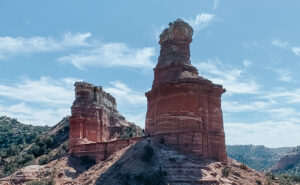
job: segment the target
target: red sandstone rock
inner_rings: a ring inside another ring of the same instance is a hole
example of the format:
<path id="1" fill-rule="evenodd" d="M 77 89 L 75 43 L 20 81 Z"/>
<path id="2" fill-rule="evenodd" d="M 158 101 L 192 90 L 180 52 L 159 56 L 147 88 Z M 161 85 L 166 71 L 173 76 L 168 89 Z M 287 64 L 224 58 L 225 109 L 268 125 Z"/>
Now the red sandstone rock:
<path id="1" fill-rule="evenodd" d="M 165 29 L 160 36 L 160 42 L 161 48 L 159 60 L 154 70 L 154 79 L 152 89 L 146 93 L 148 104 L 148 108 L 146 118 L 146 133 L 166 143 L 184 151 L 191 152 L 222 161 L 226 161 L 227 157 L 225 145 L 225 136 L 223 126 L 223 122 L 221 106 L 221 96 L 225 91 L 221 85 L 217 85 L 206 79 L 199 76 L 196 68 L 190 64 L 190 44 L 192 40 L 193 28 L 182 20 L 178 20 L 173 23 L 170 23 L 169 28 Z"/>
<path id="2" fill-rule="evenodd" d="M 94 86 L 91 84 L 84 82 L 75 82 L 75 100 L 71 108 L 72 112 L 72 116 L 69 118 L 70 122 L 70 136 L 69 143 L 70 153 L 76 154 L 77 153 L 84 153 L 91 156 L 95 156 L 94 153 L 98 151 L 97 147 L 104 147 L 102 146 L 94 144 L 106 142 L 117 139 L 120 139 L 121 132 L 123 131 L 125 127 L 133 127 L 133 124 L 126 121 L 124 117 L 118 113 L 115 99 L 109 94 L 103 91 L 101 87 Z M 91 146 L 87 146 L 88 143 Z"/>

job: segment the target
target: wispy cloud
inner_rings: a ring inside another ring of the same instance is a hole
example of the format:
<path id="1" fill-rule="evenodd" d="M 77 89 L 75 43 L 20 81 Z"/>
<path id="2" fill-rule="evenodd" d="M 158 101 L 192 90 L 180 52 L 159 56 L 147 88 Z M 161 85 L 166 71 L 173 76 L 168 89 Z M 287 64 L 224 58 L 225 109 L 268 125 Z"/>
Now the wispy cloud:
<path id="1" fill-rule="evenodd" d="M 270 101 L 271 100 L 267 101 L 255 101 L 247 103 L 243 103 L 238 101 L 223 101 L 222 103 L 222 107 L 224 111 L 225 112 L 232 113 L 243 112 L 256 111 L 260 111 L 268 110 L 265 108 L 271 108 L 269 107 L 277 103 L 274 101 Z"/>
<path id="2" fill-rule="evenodd" d="M 8 85 L 0 84 L 0 96 L 10 99 L 28 102 L 35 103 L 42 103 L 56 105 L 69 105 L 73 100 L 73 84 L 70 84 L 70 81 L 74 82 L 76 80 L 70 78 L 59 80 L 54 80 L 48 77 L 41 77 L 39 80 L 25 79 L 17 83 Z"/>
<path id="3" fill-rule="evenodd" d="M 65 116 L 70 114 L 70 108 L 75 98 L 74 95 L 74 85 L 75 81 L 83 81 L 79 79 L 69 77 L 57 80 L 47 77 L 41 77 L 40 79 L 36 80 L 28 78 L 15 83 L 6 84 L 0 83 L 0 97 L 5 98 L 0 103 L 0 111 L 2 115 L 5 115 L 18 118 L 23 123 L 38 125 L 51 125 L 55 124 Z M 137 123 L 142 127 L 144 126 L 146 107 L 146 98 L 143 92 L 136 91 L 128 87 L 128 85 L 118 81 L 110 82 L 110 85 L 104 88 L 105 91 L 110 93 L 115 97 L 118 104 L 119 110 L 129 121 Z"/>
<path id="4" fill-rule="evenodd" d="M 51 52 L 65 50 L 71 48 L 78 47 L 79 50 L 76 50 L 76 53 L 66 55 L 58 58 L 58 61 L 70 63 L 79 69 L 85 69 L 90 66 L 107 67 L 116 67 L 118 66 L 142 69 L 151 69 L 155 66 L 151 58 L 155 55 L 155 51 L 153 47 L 133 48 L 124 43 L 115 42 L 107 43 L 102 43 L 96 40 L 87 40 L 93 35 L 90 33 L 74 33 L 68 32 L 61 36 L 59 39 L 51 37 L 44 37 L 36 36 L 27 38 L 23 37 L 0 37 L 0 60 L 4 60 L 11 56 L 23 54 L 28 54 L 44 52 Z"/>
<path id="5" fill-rule="evenodd" d="M 193 27 L 195 31 L 198 31 L 206 27 L 215 19 L 215 15 L 207 13 L 200 13 L 202 14 L 197 14 L 195 18 L 193 19 L 187 19 L 186 21 Z"/>
<path id="6" fill-rule="evenodd" d="M 111 94 L 116 98 L 118 105 L 119 109 L 126 118 L 127 120 L 135 123 L 142 127 L 144 127 L 145 122 L 145 118 L 147 103 L 146 96 L 145 98 L 144 92 L 139 92 L 134 90 L 130 88 L 125 84 L 119 81 L 113 81 L 115 82 L 111 82 L 112 87 L 108 87 L 104 88 L 105 91 L 110 93 Z"/>
<path id="7" fill-rule="evenodd" d="M 132 105 L 146 105 L 146 98 L 144 94 L 144 91 L 143 93 L 135 91 L 127 86 L 127 85 L 119 81 L 110 82 L 110 84 L 113 86 L 111 87 L 104 88 L 104 90 L 110 93 L 117 99 L 121 102 L 128 103 Z"/>
<path id="8" fill-rule="evenodd" d="M 293 78 L 292 73 L 292 71 L 288 69 L 273 69 L 273 70 L 278 76 L 278 80 L 284 82 L 291 82 Z"/>
<path id="9" fill-rule="evenodd" d="M 70 115 L 70 108 L 68 107 L 48 107 L 40 108 L 36 107 L 36 108 L 29 104 L 24 102 L 20 102 L 20 103 L 9 105 L 11 106 L 4 106 L 0 104 L 0 111 L 2 115 L 5 115 L 13 118 L 17 118 L 20 122 L 27 124 L 36 125 L 53 125 L 57 123 L 65 116 Z"/>
<path id="10" fill-rule="evenodd" d="M 256 42 L 258 41 L 253 40 L 251 41 L 249 41 L 243 42 L 243 45 L 245 48 L 252 49 L 261 47 L 260 43 Z"/>
<path id="11" fill-rule="evenodd" d="M 19 82 L 7 84 L 1 83 L 0 86 L 0 97 L 3 97 L 5 101 L 0 103 L 0 110 L 1 114 L 9 116 L 18 118 L 20 121 L 28 124 L 43 125 L 45 124 L 52 125 L 56 123 L 65 116 L 70 114 L 70 107 L 74 99 L 74 82 L 79 79 L 71 78 L 64 78 L 59 80 L 55 80 L 49 77 L 42 77 L 37 80 L 27 78 Z"/>
<path id="12" fill-rule="evenodd" d="M 272 45 L 276 47 L 283 48 L 287 48 L 288 44 L 288 42 L 284 42 L 278 39 L 276 39 L 272 41 Z"/>
<path id="13" fill-rule="evenodd" d="M 269 99 L 271 100 L 275 100 L 281 103 L 286 104 L 299 104 L 300 102 L 300 89 L 298 88 L 299 89 L 295 88 L 297 89 L 276 89 L 264 96 L 261 96 L 261 98 Z"/>
<path id="14" fill-rule="evenodd" d="M 152 58 L 155 54 L 153 47 L 137 48 L 131 48 L 123 43 L 107 43 L 96 47 L 90 50 L 84 50 L 79 53 L 73 54 L 59 58 L 59 61 L 63 62 L 67 62 L 72 64 L 76 67 L 80 69 L 85 69 L 85 67 L 91 66 L 112 67 L 119 66 L 136 68 L 145 69 L 152 69 L 154 66 L 154 62 L 152 62 Z"/>
<path id="15" fill-rule="evenodd" d="M 89 45 L 87 41 L 87 40 L 91 35 L 91 33 L 73 33 L 69 32 L 62 35 L 60 39 L 56 39 L 52 37 L 46 37 L 36 36 L 27 38 L 23 37 L 10 37 L 8 36 L 4 37 L 0 37 L 0 60 L 6 59 L 7 57 L 26 53 L 32 53 L 45 52 L 61 50 L 68 48 L 75 47 L 87 46 Z"/>
<path id="16" fill-rule="evenodd" d="M 284 42 L 278 39 L 276 39 L 272 41 L 272 45 L 276 47 L 278 47 L 283 49 L 287 49 L 293 52 L 295 55 L 300 56 L 300 47 L 294 46 L 289 46 L 291 45 L 287 42 Z"/>
<path id="17" fill-rule="evenodd" d="M 213 10 L 217 10 L 218 6 L 219 8 L 220 0 L 214 0 L 213 3 L 213 8 L 212 6 Z"/>
<path id="18" fill-rule="evenodd" d="M 243 66 L 246 67 L 250 67 L 252 65 L 252 61 L 248 60 L 244 60 L 243 62 Z"/>
<path id="19" fill-rule="evenodd" d="M 292 51 L 295 55 L 300 56 L 300 47 L 292 47 Z"/>
<path id="20" fill-rule="evenodd" d="M 295 146 L 299 145 L 300 141 L 299 134 L 300 130 L 300 126 L 298 124 L 289 122 L 281 121 L 270 121 L 272 120 L 264 122 L 247 123 L 239 122 L 229 122 L 224 125 L 225 129 L 226 137 L 227 144 L 243 144 L 264 145 L 270 147 Z"/>
<path id="21" fill-rule="evenodd" d="M 204 74 L 205 77 L 207 77 L 215 83 L 223 85 L 226 90 L 227 88 L 227 93 L 232 94 L 236 93 L 237 94 L 254 94 L 259 92 L 260 86 L 258 83 L 243 73 L 243 70 L 222 64 L 218 59 L 213 60 L 209 58 L 209 60 L 202 62 L 196 62 L 196 65 L 200 73 L 200 74 Z"/>
<path id="22" fill-rule="evenodd" d="M 154 40 L 158 42 L 160 38 L 159 37 L 160 35 L 167 26 L 166 25 L 162 25 L 158 27 L 154 26 L 153 27 L 153 34 L 154 32 L 153 36 Z"/>

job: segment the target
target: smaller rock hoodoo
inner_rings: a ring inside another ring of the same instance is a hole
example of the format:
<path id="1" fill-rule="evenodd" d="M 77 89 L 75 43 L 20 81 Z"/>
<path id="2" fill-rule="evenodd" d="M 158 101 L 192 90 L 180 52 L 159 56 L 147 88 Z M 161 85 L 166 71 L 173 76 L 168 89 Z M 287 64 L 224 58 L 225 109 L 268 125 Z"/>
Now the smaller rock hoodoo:
<path id="1" fill-rule="evenodd" d="M 154 69 L 154 79 L 152 88 L 146 95 L 148 104 L 146 118 L 146 133 L 158 140 L 162 140 L 166 143 L 186 152 L 190 152 L 222 161 L 226 161 L 227 157 L 225 145 L 225 136 L 223 126 L 223 120 L 221 106 L 221 96 L 226 90 L 220 85 L 214 84 L 209 80 L 199 76 L 197 69 L 190 63 L 190 44 L 192 41 L 193 30 L 191 26 L 179 19 L 174 22 L 169 24 L 169 28 L 165 29 L 160 36 L 160 40 L 161 50 L 157 65 Z"/>
<path id="2" fill-rule="evenodd" d="M 76 82 L 74 86 L 75 86 L 75 99 L 71 108 L 72 116 L 69 118 L 70 122 L 70 141 L 69 139 L 70 150 L 71 154 L 75 145 L 79 145 L 83 144 L 107 142 L 112 140 L 119 139 L 125 127 L 130 127 L 131 123 L 127 122 L 123 116 L 118 113 L 116 101 L 114 97 L 104 91 L 101 86 L 95 86 L 91 84 L 84 82 Z"/>

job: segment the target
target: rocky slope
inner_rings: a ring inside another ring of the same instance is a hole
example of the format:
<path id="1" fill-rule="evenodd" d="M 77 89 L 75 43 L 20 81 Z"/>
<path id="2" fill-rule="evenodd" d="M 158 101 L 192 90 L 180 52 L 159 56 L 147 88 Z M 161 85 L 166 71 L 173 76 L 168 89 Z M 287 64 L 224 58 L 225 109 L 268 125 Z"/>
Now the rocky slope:
<path id="1" fill-rule="evenodd" d="M 69 117 L 64 117 L 61 121 L 51 128 L 52 127 L 45 127 L 26 125 L 19 122 L 15 119 L 4 116 L 0 118 L 0 141 L 6 141 L 1 145 L 0 154 L 0 177 L 4 177 L 10 175 L 15 171 L 25 166 L 32 165 L 43 165 L 60 158 L 65 156 L 68 151 L 69 129 Z M 123 128 L 119 134 L 119 137 L 129 138 L 130 136 L 137 135 L 141 135 L 142 129 L 132 123 L 127 122 L 121 127 Z"/>
<path id="2" fill-rule="evenodd" d="M 203 184 L 266 184 L 269 180 L 262 174 L 241 164 L 233 159 L 229 159 L 228 164 L 206 159 L 201 159 L 194 156 L 183 154 L 163 145 L 159 145 L 149 144 L 153 150 L 153 156 L 145 160 L 145 156 L 149 155 L 149 150 L 145 150 L 145 146 L 148 146 L 148 141 L 145 139 L 133 145 L 123 149 L 117 152 L 106 160 L 91 166 L 87 166 L 83 159 L 77 159 L 71 156 L 64 156 L 45 165 L 31 165 L 19 170 L 10 176 L 0 180 L 0 184 L 19 184 L 41 179 L 48 179 L 56 184 L 107 184 L 111 185 L 128 184 L 132 185 L 139 184 L 154 184 L 156 185 L 169 183 L 174 185 Z"/>

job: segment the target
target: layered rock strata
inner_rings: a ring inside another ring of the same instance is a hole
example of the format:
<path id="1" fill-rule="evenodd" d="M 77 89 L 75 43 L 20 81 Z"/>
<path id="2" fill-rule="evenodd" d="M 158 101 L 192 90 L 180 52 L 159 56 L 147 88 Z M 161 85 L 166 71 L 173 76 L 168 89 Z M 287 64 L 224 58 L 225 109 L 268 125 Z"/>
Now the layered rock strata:
<path id="1" fill-rule="evenodd" d="M 77 146 L 77 152 L 79 152 L 79 148 L 85 148 L 83 147 L 78 147 L 78 145 L 107 142 L 121 138 L 124 128 L 129 127 L 134 125 L 126 121 L 124 117 L 117 112 L 117 105 L 114 97 L 104 91 L 103 91 L 102 87 L 93 85 L 85 82 L 75 82 L 75 100 L 71 108 L 72 116 L 69 118 L 70 122 L 70 138 L 69 140 L 70 152 L 74 153 L 75 146 Z"/>
<path id="2" fill-rule="evenodd" d="M 193 28 L 182 20 L 178 20 L 169 24 L 169 28 L 165 29 L 160 36 L 159 44 L 161 45 L 160 55 L 156 66 L 154 69 L 154 79 L 152 89 L 146 93 L 148 104 L 146 118 L 146 124 L 145 129 L 146 133 L 160 141 L 173 146 L 183 151 L 190 152 L 221 161 L 227 161 L 227 156 L 225 146 L 225 136 L 223 126 L 223 122 L 221 106 L 221 96 L 226 90 L 220 85 L 214 84 L 209 80 L 199 76 L 197 69 L 190 63 L 190 43 L 192 42 Z"/>

